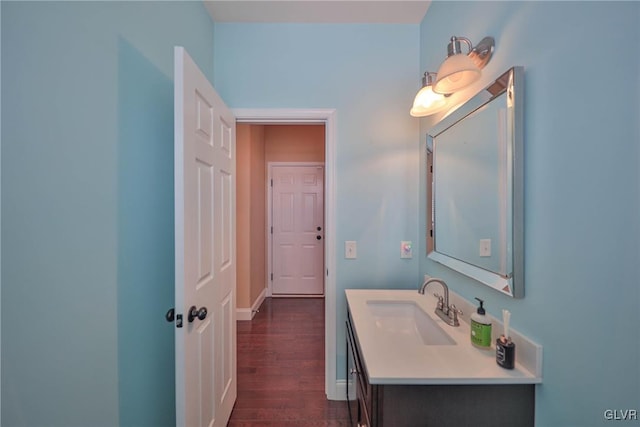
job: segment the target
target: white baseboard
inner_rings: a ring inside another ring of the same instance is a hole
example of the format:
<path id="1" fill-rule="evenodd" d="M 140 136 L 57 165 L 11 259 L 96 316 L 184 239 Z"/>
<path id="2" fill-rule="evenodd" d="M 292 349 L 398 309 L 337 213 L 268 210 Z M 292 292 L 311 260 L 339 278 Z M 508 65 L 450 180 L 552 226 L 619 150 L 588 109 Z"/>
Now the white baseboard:
<path id="1" fill-rule="evenodd" d="M 237 308 L 236 313 L 236 320 L 241 320 L 248 321 L 252 320 L 255 314 L 264 301 L 266 294 L 266 287 L 257 298 L 251 308 Z"/>
<path id="2" fill-rule="evenodd" d="M 249 308 L 238 308 L 236 311 L 236 320 L 239 321 L 245 321 L 252 320 L 253 316 L 253 311 Z"/>
<path id="3" fill-rule="evenodd" d="M 347 380 L 341 379 L 335 381 L 335 385 L 333 389 L 327 395 L 327 400 L 346 401 L 347 399 L 347 390 L 348 384 Z M 353 400 L 355 399 L 355 395 L 349 397 Z"/>

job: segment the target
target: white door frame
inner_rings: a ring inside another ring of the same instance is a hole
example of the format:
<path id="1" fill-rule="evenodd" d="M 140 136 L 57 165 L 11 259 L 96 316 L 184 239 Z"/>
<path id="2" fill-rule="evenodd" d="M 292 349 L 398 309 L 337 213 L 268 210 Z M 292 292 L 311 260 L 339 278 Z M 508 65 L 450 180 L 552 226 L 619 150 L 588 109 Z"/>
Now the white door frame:
<path id="1" fill-rule="evenodd" d="M 272 213 L 273 193 L 273 188 L 270 184 L 272 179 L 273 167 L 284 166 L 322 166 L 324 169 L 325 163 L 323 162 L 303 162 L 293 161 L 289 162 L 277 161 L 268 162 L 267 169 L 267 181 L 266 185 L 267 189 L 267 232 L 267 264 L 271 272 L 273 271 L 272 259 L 273 253 L 273 234 L 269 231 L 270 227 L 273 223 Z M 267 274 L 267 279 L 266 287 L 267 291 L 266 295 L 269 297 L 273 296 L 273 280 L 269 280 L 271 275 Z M 317 298 L 326 294 L 326 288 L 322 295 L 309 295 L 309 297 Z M 326 253 L 326 238 L 323 243 Z M 305 297 L 305 295 L 296 295 L 296 297 Z M 324 282 L 326 282 L 326 269 L 325 270 L 325 278 Z M 323 229 L 326 228 L 323 221 Z M 324 203 L 324 193 L 323 195 L 323 205 Z"/>
<path id="2" fill-rule="evenodd" d="M 337 347 L 336 327 L 337 319 L 337 304 L 335 272 L 336 268 L 336 168 L 336 109 L 247 109 L 241 108 L 232 110 L 237 122 L 257 124 L 325 124 L 325 271 L 325 392 L 328 400 L 343 400 L 345 396 L 344 380 L 338 388 L 336 363 Z"/>

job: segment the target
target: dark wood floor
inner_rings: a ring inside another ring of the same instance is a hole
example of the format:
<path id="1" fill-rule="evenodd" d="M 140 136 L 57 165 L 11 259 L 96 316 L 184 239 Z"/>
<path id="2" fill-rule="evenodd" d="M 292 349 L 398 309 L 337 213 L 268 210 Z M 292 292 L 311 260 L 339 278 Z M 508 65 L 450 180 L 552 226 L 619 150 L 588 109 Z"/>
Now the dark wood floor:
<path id="1" fill-rule="evenodd" d="M 344 427 L 349 426 L 347 406 L 344 401 L 326 401 L 324 382 L 324 300 L 316 298 L 267 298 L 252 321 L 239 321 L 237 331 L 238 379 L 238 396 L 228 427 L 310 427 L 323 426 Z"/>

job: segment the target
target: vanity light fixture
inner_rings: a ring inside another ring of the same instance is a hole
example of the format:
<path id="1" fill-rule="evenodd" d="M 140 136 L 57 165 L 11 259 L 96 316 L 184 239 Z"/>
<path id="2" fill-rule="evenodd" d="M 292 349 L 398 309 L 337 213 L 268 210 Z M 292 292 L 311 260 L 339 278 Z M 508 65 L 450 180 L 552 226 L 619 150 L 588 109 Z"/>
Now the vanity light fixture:
<path id="1" fill-rule="evenodd" d="M 435 93 L 433 90 L 433 80 L 435 76 L 435 73 L 426 71 L 422 78 L 422 87 L 416 95 L 412 107 L 409 114 L 414 117 L 422 117 L 434 114 L 443 110 L 447 104 L 444 95 Z"/>
<path id="2" fill-rule="evenodd" d="M 450 94 L 467 87 L 479 79 L 481 75 L 481 70 L 490 60 L 494 50 L 495 42 L 493 37 L 485 37 L 474 47 L 468 38 L 453 36 L 448 45 L 448 57 L 441 65 L 437 73 L 437 79 L 433 88 L 433 92 L 441 94 Z M 467 54 L 463 53 L 460 46 L 461 42 L 467 43 L 469 50 Z"/>

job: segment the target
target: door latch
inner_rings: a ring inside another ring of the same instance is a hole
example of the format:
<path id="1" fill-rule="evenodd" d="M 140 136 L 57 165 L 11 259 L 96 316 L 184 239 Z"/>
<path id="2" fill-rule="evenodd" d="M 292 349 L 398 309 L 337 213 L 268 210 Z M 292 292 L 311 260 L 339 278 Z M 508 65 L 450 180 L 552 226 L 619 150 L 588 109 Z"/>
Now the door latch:
<path id="1" fill-rule="evenodd" d="M 172 323 L 175 319 L 176 327 L 177 328 L 182 328 L 183 326 L 183 315 L 181 314 L 175 314 L 175 310 L 172 306 L 172 308 L 168 310 L 165 316 L 166 321 Z"/>

